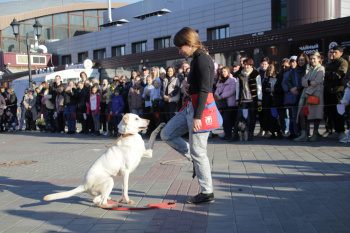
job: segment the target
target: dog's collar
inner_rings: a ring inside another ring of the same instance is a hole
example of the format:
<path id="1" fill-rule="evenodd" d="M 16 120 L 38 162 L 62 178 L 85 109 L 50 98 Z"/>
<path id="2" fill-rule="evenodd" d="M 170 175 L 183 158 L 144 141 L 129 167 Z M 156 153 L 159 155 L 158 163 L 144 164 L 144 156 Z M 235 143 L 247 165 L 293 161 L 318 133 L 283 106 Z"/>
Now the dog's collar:
<path id="1" fill-rule="evenodd" d="M 109 148 L 113 146 L 119 141 L 123 138 L 135 135 L 133 134 L 121 134 L 119 138 L 118 138 L 112 145 L 108 146 L 105 147 Z"/>

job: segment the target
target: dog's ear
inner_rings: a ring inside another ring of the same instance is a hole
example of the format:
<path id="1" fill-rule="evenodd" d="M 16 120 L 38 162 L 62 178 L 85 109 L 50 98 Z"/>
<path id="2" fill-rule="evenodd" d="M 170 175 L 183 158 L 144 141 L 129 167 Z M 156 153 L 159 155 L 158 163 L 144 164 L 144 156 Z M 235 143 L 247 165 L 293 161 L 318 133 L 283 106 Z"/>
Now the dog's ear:
<path id="1" fill-rule="evenodd" d="M 129 116 L 128 115 L 124 115 L 123 118 L 124 124 L 127 124 L 129 120 Z"/>

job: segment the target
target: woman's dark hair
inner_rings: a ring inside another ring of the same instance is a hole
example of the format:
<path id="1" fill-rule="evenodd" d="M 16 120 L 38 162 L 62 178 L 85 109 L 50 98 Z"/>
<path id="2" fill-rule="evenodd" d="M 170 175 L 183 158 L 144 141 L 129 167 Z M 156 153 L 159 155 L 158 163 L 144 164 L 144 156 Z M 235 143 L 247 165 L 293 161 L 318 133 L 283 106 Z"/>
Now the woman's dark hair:
<path id="1" fill-rule="evenodd" d="M 307 54 L 303 53 L 298 57 L 297 61 L 301 58 L 299 57 L 303 57 L 305 60 L 305 65 L 308 65 L 310 62 L 309 56 Z"/>
<path id="2" fill-rule="evenodd" d="M 206 51 L 206 49 L 199 39 L 199 36 L 197 32 L 193 29 L 189 27 L 185 27 L 176 33 L 176 34 L 173 41 L 175 46 L 177 47 L 181 47 L 185 45 L 193 46 L 193 47 L 201 49 L 205 51 Z"/>
<path id="3" fill-rule="evenodd" d="M 167 66 L 166 73 L 166 77 L 168 78 L 172 78 L 168 76 L 167 71 L 170 69 L 174 70 L 173 71 L 173 76 L 175 76 L 175 68 L 173 66 L 169 66 L 168 68 Z"/>
<path id="4" fill-rule="evenodd" d="M 250 65 L 254 67 L 254 60 L 251 58 L 247 58 L 249 59 L 245 59 L 243 62 L 243 64 L 246 63 L 248 65 Z"/>

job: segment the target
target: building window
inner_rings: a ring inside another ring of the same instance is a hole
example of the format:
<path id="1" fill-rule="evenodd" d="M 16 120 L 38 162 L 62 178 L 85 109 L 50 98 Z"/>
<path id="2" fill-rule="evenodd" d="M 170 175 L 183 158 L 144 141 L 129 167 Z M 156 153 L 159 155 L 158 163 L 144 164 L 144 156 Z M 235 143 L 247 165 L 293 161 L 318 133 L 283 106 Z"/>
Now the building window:
<path id="1" fill-rule="evenodd" d="M 143 42 L 132 43 L 132 53 L 138 53 L 147 51 L 147 41 L 141 41 Z"/>
<path id="2" fill-rule="evenodd" d="M 93 59 L 95 60 L 104 59 L 106 56 L 106 49 L 104 48 L 105 49 L 94 50 L 93 53 Z"/>
<path id="3" fill-rule="evenodd" d="M 155 39 L 154 42 L 154 47 L 155 51 L 157 49 L 169 48 L 171 45 L 171 37 L 169 36 L 170 37 L 159 38 Z"/>
<path id="4" fill-rule="evenodd" d="M 78 62 L 80 63 L 84 61 L 84 60 L 88 58 L 88 51 L 84 52 L 78 53 Z"/>
<path id="5" fill-rule="evenodd" d="M 271 2 L 272 6 L 271 7 L 272 27 L 273 29 L 286 28 L 287 26 L 287 1 L 285 0 L 272 0 Z"/>
<path id="6" fill-rule="evenodd" d="M 66 56 L 62 56 L 62 65 L 69 64 L 71 64 L 71 55 L 64 55 Z"/>
<path id="7" fill-rule="evenodd" d="M 31 55 L 31 64 L 36 65 L 45 65 L 47 64 L 46 57 L 47 56 L 43 56 Z M 18 64 L 28 64 L 28 56 L 26 55 L 16 55 L 17 63 Z"/>
<path id="8" fill-rule="evenodd" d="M 121 56 L 125 55 L 125 45 L 122 45 L 118 46 L 112 47 L 112 55 L 113 57 L 117 56 Z"/>
<path id="9" fill-rule="evenodd" d="M 207 36 L 208 40 L 215 40 L 227 38 L 229 37 L 229 25 L 224 25 L 226 26 L 222 26 L 208 29 L 207 32 Z"/>

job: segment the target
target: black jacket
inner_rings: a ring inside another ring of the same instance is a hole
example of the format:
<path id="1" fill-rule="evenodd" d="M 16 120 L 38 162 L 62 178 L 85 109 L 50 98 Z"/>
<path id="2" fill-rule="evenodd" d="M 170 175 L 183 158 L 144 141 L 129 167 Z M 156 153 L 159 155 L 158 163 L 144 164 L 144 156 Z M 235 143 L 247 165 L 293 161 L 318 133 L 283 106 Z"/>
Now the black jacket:
<path id="1" fill-rule="evenodd" d="M 189 95 L 198 94 L 197 104 L 194 115 L 194 119 L 201 119 L 208 95 L 212 90 L 213 85 L 214 81 L 214 64 L 210 56 L 206 54 L 203 50 L 197 49 L 193 54 L 193 59 L 190 65 L 191 68 L 188 77 L 188 83 L 190 84 L 189 91 Z"/>

